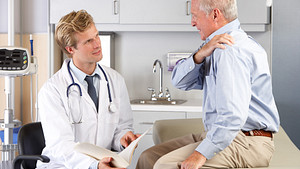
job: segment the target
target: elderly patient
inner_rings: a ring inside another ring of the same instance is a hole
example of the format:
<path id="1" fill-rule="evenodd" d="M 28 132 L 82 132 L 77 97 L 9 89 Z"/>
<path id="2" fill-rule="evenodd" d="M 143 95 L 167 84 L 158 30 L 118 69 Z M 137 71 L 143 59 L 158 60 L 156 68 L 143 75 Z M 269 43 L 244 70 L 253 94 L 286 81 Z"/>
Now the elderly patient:
<path id="1" fill-rule="evenodd" d="M 195 26 L 199 31 L 201 38 L 204 42 L 199 49 L 188 58 L 178 63 L 172 73 L 172 81 L 174 86 L 180 89 L 185 90 L 198 89 L 203 90 L 203 120 L 206 132 L 195 135 L 191 134 L 153 147 L 145 151 L 141 156 L 138 162 L 137 169 L 172 169 L 180 167 L 182 169 L 259 167 L 268 166 L 274 151 L 273 133 L 278 132 L 279 124 L 279 117 L 272 92 L 271 78 L 268 65 L 266 52 L 254 39 L 249 36 L 241 29 L 239 21 L 237 17 L 237 9 L 236 0 L 192 0 L 192 26 Z"/>

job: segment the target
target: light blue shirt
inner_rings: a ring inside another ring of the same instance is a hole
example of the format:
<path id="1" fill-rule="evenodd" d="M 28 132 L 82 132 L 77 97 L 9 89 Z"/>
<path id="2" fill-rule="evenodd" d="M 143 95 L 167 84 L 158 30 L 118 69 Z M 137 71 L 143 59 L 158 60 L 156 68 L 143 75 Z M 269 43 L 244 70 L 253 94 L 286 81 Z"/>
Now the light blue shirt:
<path id="1" fill-rule="evenodd" d="M 70 65 L 70 69 L 74 75 L 78 80 L 80 83 L 81 84 L 83 85 L 86 90 L 87 92 L 88 90 L 88 85 L 86 81 L 85 80 L 85 76 L 86 78 L 87 74 L 83 72 L 75 66 L 72 59 L 71 58 Z M 88 75 L 90 76 L 94 76 L 94 78 L 93 79 L 93 83 L 95 87 L 96 91 L 97 97 L 99 97 L 100 79 L 100 74 L 101 70 L 100 69 L 97 65 L 92 75 Z M 97 75 L 95 76 L 93 75 Z"/>
<path id="2" fill-rule="evenodd" d="M 257 129 L 262 129 L 268 131 L 277 132 L 279 127 L 279 116 L 272 92 L 271 76 L 269 70 L 267 55 L 264 49 L 253 39 L 244 32 L 240 27 L 240 22 L 236 19 L 216 31 L 207 38 L 205 42 L 195 53 L 205 44 L 207 43 L 216 35 L 227 33 L 234 37 L 236 43 L 232 46 L 226 45 L 226 49 L 223 50 L 218 48 L 200 64 L 195 64 L 193 58 L 194 53 L 188 58 L 178 63 L 175 67 L 172 73 L 172 82 L 174 86 L 182 90 L 203 89 L 203 120 L 205 128 L 207 132 L 207 136 L 195 150 L 199 152 L 208 159 L 210 159 L 219 152 L 225 149 L 234 139 L 240 130 L 247 131 Z"/>

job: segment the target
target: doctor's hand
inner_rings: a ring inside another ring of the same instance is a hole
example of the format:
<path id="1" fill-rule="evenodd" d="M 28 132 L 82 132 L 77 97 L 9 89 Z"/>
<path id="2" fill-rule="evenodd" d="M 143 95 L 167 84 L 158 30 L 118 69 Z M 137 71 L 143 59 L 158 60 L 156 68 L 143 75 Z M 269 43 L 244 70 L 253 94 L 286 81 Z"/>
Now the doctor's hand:
<path id="1" fill-rule="evenodd" d="M 204 156 L 200 153 L 198 151 L 194 151 L 193 154 L 190 155 L 186 160 L 181 163 L 181 169 L 196 169 L 201 168 L 206 161 L 206 157 Z"/>
<path id="2" fill-rule="evenodd" d="M 110 166 L 110 162 L 114 159 L 111 157 L 106 157 L 102 159 L 98 164 L 98 169 L 126 169 L 124 168 L 114 168 Z"/>
<path id="3" fill-rule="evenodd" d="M 140 135 L 138 134 L 134 135 L 136 134 L 134 134 L 130 131 L 128 131 L 120 140 L 121 145 L 126 148 L 127 147 L 128 147 L 131 142 L 137 139 Z"/>
<path id="4" fill-rule="evenodd" d="M 200 64 L 205 58 L 211 55 L 213 51 L 217 48 L 224 49 L 226 48 L 224 44 L 231 46 L 234 44 L 234 40 L 232 36 L 226 33 L 224 34 L 216 35 L 196 53 L 195 54 L 193 59 L 196 64 Z"/>

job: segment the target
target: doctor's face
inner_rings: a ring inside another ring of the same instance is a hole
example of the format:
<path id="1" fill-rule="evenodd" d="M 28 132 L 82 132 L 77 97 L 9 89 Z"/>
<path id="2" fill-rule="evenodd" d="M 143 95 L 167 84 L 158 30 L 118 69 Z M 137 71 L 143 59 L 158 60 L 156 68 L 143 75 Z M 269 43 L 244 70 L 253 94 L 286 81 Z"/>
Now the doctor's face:
<path id="1" fill-rule="evenodd" d="M 80 68 L 83 64 L 84 65 L 94 64 L 102 59 L 102 52 L 101 43 L 98 32 L 98 31 L 93 23 L 86 31 L 82 32 L 78 32 L 74 34 L 75 38 L 76 38 L 77 42 L 76 48 L 72 46 L 71 52 L 70 52 L 75 65 Z"/>

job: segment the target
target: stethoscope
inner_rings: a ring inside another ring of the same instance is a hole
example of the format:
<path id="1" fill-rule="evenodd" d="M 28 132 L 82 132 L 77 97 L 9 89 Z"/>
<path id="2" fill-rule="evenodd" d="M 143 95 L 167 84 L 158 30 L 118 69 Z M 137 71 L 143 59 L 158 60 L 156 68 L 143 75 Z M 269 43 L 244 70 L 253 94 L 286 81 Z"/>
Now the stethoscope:
<path id="1" fill-rule="evenodd" d="M 106 74 L 102 67 L 98 64 L 97 64 L 100 69 L 102 72 L 104 76 L 107 83 L 107 85 L 109 101 L 108 111 L 112 113 L 116 112 L 117 110 L 116 106 L 113 102 L 112 100 L 110 87 L 107 75 Z M 70 62 L 72 61 L 69 61 L 67 65 L 68 72 L 71 78 L 72 82 L 67 88 L 66 95 L 67 93 L 67 98 L 69 98 L 69 93 L 70 89 L 72 86 L 76 86 L 78 88 L 79 92 L 80 100 L 82 96 L 82 91 L 80 85 L 77 83 L 75 83 L 74 79 L 71 73 L 70 66 Z M 80 111 L 79 118 L 79 120 L 77 121 L 74 120 L 74 117 L 72 124 L 78 124 L 82 123 L 82 115 L 83 115 L 82 111 Z M 72 115 L 72 112 L 71 113 Z"/>

